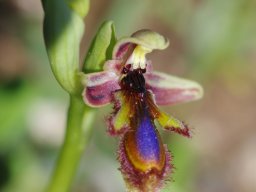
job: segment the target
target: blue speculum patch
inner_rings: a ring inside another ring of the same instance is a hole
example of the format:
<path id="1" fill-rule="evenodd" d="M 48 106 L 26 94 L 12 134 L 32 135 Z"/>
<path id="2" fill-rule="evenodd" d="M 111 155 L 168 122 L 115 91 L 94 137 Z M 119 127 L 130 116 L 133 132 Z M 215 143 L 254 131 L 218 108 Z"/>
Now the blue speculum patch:
<path id="1" fill-rule="evenodd" d="M 155 128 L 154 122 L 151 120 L 149 116 L 145 114 L 145 115 L 141 120 L 136 132 L 136 140 L 139 154 L 140 154 L 143 159 L 148 160 L 159 160 L 160 158 L 160 148 L 158 136 L 157 131 Z"/>

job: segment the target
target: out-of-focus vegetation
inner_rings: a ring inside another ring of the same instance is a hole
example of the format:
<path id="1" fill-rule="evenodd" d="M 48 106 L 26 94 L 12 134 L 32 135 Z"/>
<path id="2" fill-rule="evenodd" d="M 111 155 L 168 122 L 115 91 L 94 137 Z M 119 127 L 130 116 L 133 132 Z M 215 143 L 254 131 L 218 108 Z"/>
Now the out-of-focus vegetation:
<path id="1" fill-rule="evenodd" d="M 168 111 L 191 125 L 194 129 L 194 138 L 189 140 L 163 132 L 164 140 L 169 146 L 174 156 L 173 162 L 176 168 L 172 176 L 173 182 L 169 182 L 164 191 L 187 192 L 214 192 L 218 191 L 233 192 L 256 192 L 256 155 L 255 150 L 256 140 L 255 117 L 256 111 L 254 102 L 256 98 L 256 76 L 254 71 L 256 67 L 256 0 L 229 0 L 225 1 L 195 0 L 182 0 L 178 1 L 166 0 L 111 0 L 107 1 L 93 0 L 91 4 L 89 15 L 85 18 L 86 25 L 85 34 L 81 47 L 81 54 L 85 54 L 95 32 L 103 21 L 107 19 L 113 20 L 116 26 L 116 32 L 119 37 L 129 35 L 140 28 L 150 28 L 163 34 L 170 39 L 170 46 L 167 50 L 153 53 L 149 56 L 155 69 L 196 80 L 203 84 L 205 91 L 205 96 L 203 100 L 188 104 L 172 107 L 165 107 Z M 48 181 L 63 138 L 67 105 L 67 95 L 58 85 L 51 72 L 43 42 L 42 27 L 43 11 L 39 1 L 27 0 L 8 0 L 0 2 L 0 180 L 0 191 L 7 192 L 25 191 L 29 192 L 42 191 Z M 104 118 L 110 111 L 110 107 L 100 109 L 98 114 L 90 144 L 81 162 L 72 191 L 105 192 L 119 192 L 125 190 L 121 175 L 117 169 L 116 152 L 118 141 L 106 135 Z"/>

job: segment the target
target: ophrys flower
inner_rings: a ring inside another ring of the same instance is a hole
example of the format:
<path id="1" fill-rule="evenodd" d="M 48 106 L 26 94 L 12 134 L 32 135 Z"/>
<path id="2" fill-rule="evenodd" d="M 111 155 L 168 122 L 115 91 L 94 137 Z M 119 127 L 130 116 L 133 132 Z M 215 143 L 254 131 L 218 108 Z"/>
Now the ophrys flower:
<path id="1" fill-rule="evenodd" d="M 108 130 L 111 135 L 117 135 L 121 137 L 118 155 L 118 159 L 121 165 L 120 169 L 126 182 L 129 191 L 135 191 L 152 192 L 160 190 L 165 180 L 171 171 L 171 156 L 166 147 L 163 143 L 155 125 L 155 121 L 158 121 L 161 126 L 167 130 L 173 131 L 184 136 L 190 137 L 190 130 L 185 124 L 174 117 L 168 115 L 160 110 L 157 105 L 165 105 L 186 102 L 198 99 L 202 97 L 202 89 L 200 85 L 195 82 L 168 75 L 163 73 L 153 71 L 151 63 L 146 58 L 146 54 L 155 49 L 165 49 L 169 44 L 168 40 L 157 33 L 147 30 L 140 30 L 128 38 L 124 38 L 118 41 L 113 51 L 113 60 L 107 61 L 102 72 L 87 74 L 84 77 L 84 83 L 85 87 L 83 95 L 85 103 L 93 107 L 99 107 L 110 103 L 114 103 L 114 112 L 108 117 Z"/>

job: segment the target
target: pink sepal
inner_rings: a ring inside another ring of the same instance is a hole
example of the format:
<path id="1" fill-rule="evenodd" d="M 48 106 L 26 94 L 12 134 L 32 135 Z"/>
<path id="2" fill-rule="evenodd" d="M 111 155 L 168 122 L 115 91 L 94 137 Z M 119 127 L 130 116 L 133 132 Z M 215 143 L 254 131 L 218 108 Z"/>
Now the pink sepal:
<path id="1" fill-rule="evenodd" d="M 158 72 L 149 72 L 144 75 L 144 76 L 146 80 L 146 87 L 154 93 L 155 97 L 156 104 L 161 105 L 171 105 L 179 103 L 182 103 L 190 101 L 199 99 L 201 98 L 203 94 L 203 90 L 201 86 L 197 83 L 196 82 L 180 78 L 162 73 Z"/>
<path id="2" fill-rule="evenodd" d="M 115 72 L 108 71 L 104 71 L 102 72 L 92 73 L 84 75 L 83 79 L 83 83 L 85 86 L 85 88 L 82 95 L 83 95 L 84 102 L 88 105 L 92 107 L 100 107 L 106 105 L 110 103 L 112 98 L 111 96 L 113 91 L 114 91 L 121 88 L 120 87 L 118 83 L 118 77 Z"/>
<path id="3" fill-rule="evenodd" d="M 122 71 L 122 67 L 123 67 L 121 63 L 123 61 L 119 60 L 109 60 L 104 63 L 104 68 L 103 66 L 104 71 L 110 71 L 114 72 L 118 75 L 120 75 L 121 71 Z"/>

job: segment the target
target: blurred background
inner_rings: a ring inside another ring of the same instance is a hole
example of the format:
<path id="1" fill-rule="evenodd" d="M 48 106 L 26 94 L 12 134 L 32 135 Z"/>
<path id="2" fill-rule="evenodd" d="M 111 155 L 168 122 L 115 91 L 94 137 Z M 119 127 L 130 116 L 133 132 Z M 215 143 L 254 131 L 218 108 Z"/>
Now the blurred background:
<path id="1" fill-rule="evenodd" d="M 98 0 L 92 0 L 89 15 L 85 18 L 86 30 L 81 46 L 81 61 L 91 41 L 100 24 L 108 18 L 114 21 L 118 37 L 127 36 L 140 28 L 149 28 L 160 33 L 169 38 L 171 47 L 163 51 L 156 51 L 149 55 L 155 69 L 200 82 L 204 86 L 205 96 L 201 101 L 164 108 L 168 112 L 185 121 L 193 128 L 194 134 L 193 139 L 187 139 L 174 134 L 162 133 L 164 140 L 168 145 L 174 156 L 173 162 L 176 168 L 172 176 L 172 181 L 167 184 L 164 192 L 256 192 L 256 109 L 255 105 L 256 95 L 256 0 L 157 0 L 110 0 L 106 1 Z M 0 0 L 0 192 L 41 192 L 47 184 L 63 139 L 68 99 L 67 94 L 62 90 L 53 77 L 47 57 L 42 36 L 42 27 L 43 13 L 40 1 L 28 0 Z M 73 192 L 119 192 L 124 191 L 124 184 L 120 173 L 117 169 L 116 152 L 119 140 L 107 136 L 104 118 L 112 110 L 110 106 L 100 109 L 94 125 L 94 131 L 89 145 L 83 157 L 72 188 Z"/>

